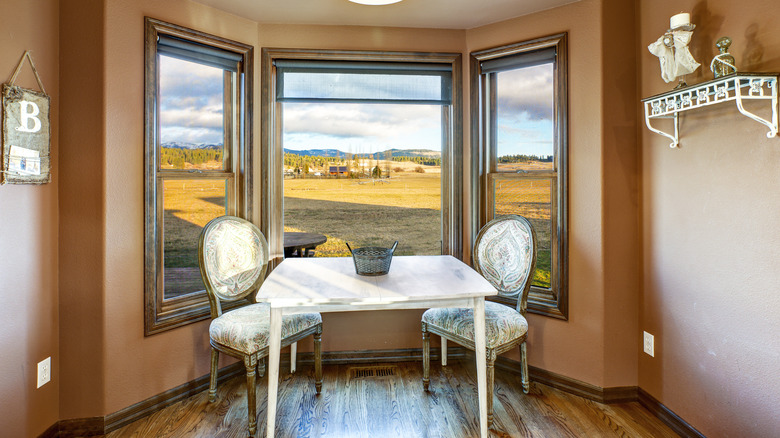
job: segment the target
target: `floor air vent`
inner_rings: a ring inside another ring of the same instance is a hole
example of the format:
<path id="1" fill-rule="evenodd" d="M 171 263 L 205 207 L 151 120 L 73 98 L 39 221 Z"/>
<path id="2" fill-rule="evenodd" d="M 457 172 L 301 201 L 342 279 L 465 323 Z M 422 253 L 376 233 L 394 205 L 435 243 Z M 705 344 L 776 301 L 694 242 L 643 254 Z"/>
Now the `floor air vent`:
<path id="1" fill-rule="evenodd" d="M 397 367 L 393 366 L 373 366 L 369 367 L 354 367 L 350 368 L 350 378 L 356 379 L 365 378 L 369 378 L 386 377 L 395 376 L 396 374 Z"/>

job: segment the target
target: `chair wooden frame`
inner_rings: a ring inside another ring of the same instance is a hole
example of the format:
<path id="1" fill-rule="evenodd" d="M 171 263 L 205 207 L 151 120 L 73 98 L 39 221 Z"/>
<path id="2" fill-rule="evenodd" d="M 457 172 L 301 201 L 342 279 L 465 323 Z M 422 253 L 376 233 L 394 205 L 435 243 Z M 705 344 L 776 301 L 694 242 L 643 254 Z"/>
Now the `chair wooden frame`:
<path id="1" fill-rule="evenodd" d="M 245 299 L 253 304 L 257 304 L 252 298 L 252 293 L 257 291 L 265 278 L 269 256 L 268 244 L 259 228 L 252 223 L 241 218 L 230 216 L 221 216 L 210 221 L 204 228 L 200 235 L 198 247 L 198 256 L 201 275 L 208 295 L 212 321 L 223 314 L 221 301 L 231 302 Z M 205 266 L 203 249 L 206 236 L 213 227 L 226 220 L 237 221 L 250 228 L 260 239 L 263 252 L 263 266 L 260 274 L 254 283 L 243 291 L 233 296 L 226 296 L 220 293 L 213 285 L 210 275 Z M 217 342 L 210 335 L 211 355 L 209 393 L 209 402 L 214 402 L 216 398 L 219 354 L 223 353 L 242 360 L 246 369 L 247 390 L 248 427 L 250 437 L 256 436 L 257 430 L 256 393 L 256 382 L 257 368 L 261 368 L 260 376 L 264 374 L 264 365 L 261 360 L 268 356 L 269 346 L 264 347 L 252 354 L 248 354 Z M 295 372 L 295 357 L 297 341 L 313 334 L 314 344 L 315 382 L 316 394 L 320 394 L 322 385 L 321 346 L 322 324 L 320 323 L 282 339 L 281 347 L 291 346 L 291 371 Z"/>
<path id="2" fill-rule="evenodd" d="M 488 428 L 493 424 L 493 406 L 495 361 L 498 356 L 516 347 L 520 347 L 523 392 L 528 395 L 530 388 L 528 370 L 526 344 L 527 332 L 522 336 L 500 345 L 486 348 Z M 492 220 L 481 229 L 474 243 L 472 258 L 475 269 L 484 276 L 478 254 L 479 245 L 485 233 L 493 226 L 502 222 L 512 220 L 521 222 L 530 232 L 533 248 L 529 271 L 517 302 L 516 310 L 525 318 L 528 294 L 532 282 L 536 259 L 536 236 L 535 231 L 527 219 L 518 215 L 505 215 Z M 474 340 L 440 329 L 432 325 L 422 322 L 423 354 L 423 385 L 425 391 L 429 391 L 430 381 L 430 333 L 436 334 L 441 337 L 441 354 L 442 366 L 447 366 L 447 340 L 452 341 L 472 351 L 476 349 Z M 495 283 L 500 295 L 515 295 L 518 291 L 502 291 Z"/>

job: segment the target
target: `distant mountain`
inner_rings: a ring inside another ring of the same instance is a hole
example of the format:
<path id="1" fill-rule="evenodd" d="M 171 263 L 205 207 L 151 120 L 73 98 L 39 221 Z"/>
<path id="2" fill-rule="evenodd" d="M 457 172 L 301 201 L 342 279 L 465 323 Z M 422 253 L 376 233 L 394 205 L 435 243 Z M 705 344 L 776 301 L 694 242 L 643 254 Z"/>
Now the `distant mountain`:
<path id="1" fill-rule="evenodd" d="M 374 154 L 383 157 L 386 152 L 391 152 L 394 157 L 420 157 L 441 158 L 441 151 L 430 150 L 426 149 L 410 149 L 406 150 L 402 149 L 391 149 L 382 153 Z"/>
<path id="2" fill-rule="evenodd" d="M 391 152 L 393 157 L 416 157 L 437 158 L 441 158 L 441 152 L 427 149 L 388 149 L 390 150 L 368 154 L 357 154 L 361 156 L 369 156 L 373 159 L 381 159 L 385 158 L 387 152 Z M 343 159 L 349 154 L 336 149 L 320 149 L 298 150 L 284 149 L 284 152 L 298 155 L 307 156 L 335 157 Z"/>
<path id="3" fill-rule="evenodd" d="M 347 154 L 339 150 L 335 149 L 320 149 L 298 150 L 284 149 L 284 153 L 290 153 L 298 155 L 307 156 L 335 157 L 340 158 L 345 158 Z"/>
<path id="4" fill-rule="evenodd" d="M 204 143 L 198 144 L 183 142 L 166 142 L 161 144 L 161 147 L 165 148 L 184 149 L 216 149 L 218 150 L 223 148 L 223 144 L 206 144 Z"/>

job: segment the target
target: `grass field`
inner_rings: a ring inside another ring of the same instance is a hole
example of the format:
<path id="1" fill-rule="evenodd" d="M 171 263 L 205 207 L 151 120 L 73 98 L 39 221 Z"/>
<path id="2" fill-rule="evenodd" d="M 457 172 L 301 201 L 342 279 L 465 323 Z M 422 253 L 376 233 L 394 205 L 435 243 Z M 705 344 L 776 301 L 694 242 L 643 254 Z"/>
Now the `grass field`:
<path id="1" fill-rule="evenodd" d="M 164 182 L 164 207 L 163 230 L 164 260 L 164 294 L 165 298 L 203 290 L 198 264 L 198 241 L 201 230 L 211 219 L 225 214 L 225 181 L 170 180 Z"/>
<path id="2" fill-rule="evenodd" d="M 399 241 L 397 255 L 441 254 L 441 201 L 440 174 L 432 172 L 425 173 L 399 172 L 388 180 L 360 180 L 343 178 L 301 179 L 285 179 L 284 184 L 284 209 L 285 231 L 299 231 L 320 233 L 328 236 L 328 241 L 317 248 L 316 256 L 349 256 L 345 241 L 354 248 L 365 246 L 391 246 L 395 239 Z"/>
<path id="3" fill-rule="evenodd" d="M 426 173 L 417 173 L 410 167 L 406 172 L 392 172 L 389 179 L 309 178 L 284 179 L 284 211 L 285 231 L 313 232 L 326 235 L 329 241 L 316 248 L 315 256 L 349 256 L 346 241 L 354 248 L 365 246 L 391 246 L 395 239 L 399 241 L 397 255 L 424 254 L 441 254 L 441 169 L 426 167 Z M 164 207 L 165 297 L 202 290 L 197 258 L 197 242 L 202 227 L 212 218 L 225 214 L 225 186 L 218 181 L 166 181 L 164 191 Z M 530 219 L 536 230 L 539 246 L 534 284 L 540 287 L 550 287 L 550 193 L 549 186 L 531 184 L 522 186 L 505 183 L 497 189 L 496 214 L 520 214 Z"/>
<path id="4" fill-rule="evenodd" d="M 551 270 L 551 190 L 549 182 L 542 180 L 502 180 L 495 183 L 495 215 L 517 214 L 529 219 L 537 235 L 537 255 L 536 270 L 533 285 L 538 287 L 549 288 L 551 284 L 550 274 Z"/>

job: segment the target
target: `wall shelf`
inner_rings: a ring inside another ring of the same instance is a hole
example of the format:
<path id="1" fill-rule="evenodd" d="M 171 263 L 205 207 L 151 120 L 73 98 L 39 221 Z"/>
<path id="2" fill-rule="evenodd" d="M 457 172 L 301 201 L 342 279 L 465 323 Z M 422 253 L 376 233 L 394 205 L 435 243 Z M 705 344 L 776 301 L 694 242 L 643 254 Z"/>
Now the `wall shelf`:
<path id="1" fill-rule="evenodd" d="M 780 73 L 751 73 L 739 72 L 734 74 L 698 84 L 681 88 L 643 99 L 646 125 L 651 131 L 664 136 L 672 140 L 671 149 L 679 146 L 679 113 L 724 102 L 735 101 L 738 111 L 744 115 L 766 126 L 769 130 L 766 137 L 771 138 L 778 136 L 778 79 Z M 765 101 L 771 105 L 771 121 L 760 117 L 744 108 L 744 102 L 750 100 Z M 673 119 L 674 133 L 668 133 L 653 127 L 650 121 L 655 119 Z"/>

